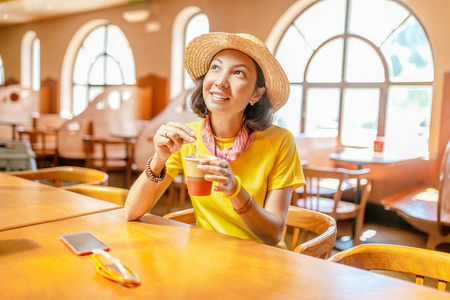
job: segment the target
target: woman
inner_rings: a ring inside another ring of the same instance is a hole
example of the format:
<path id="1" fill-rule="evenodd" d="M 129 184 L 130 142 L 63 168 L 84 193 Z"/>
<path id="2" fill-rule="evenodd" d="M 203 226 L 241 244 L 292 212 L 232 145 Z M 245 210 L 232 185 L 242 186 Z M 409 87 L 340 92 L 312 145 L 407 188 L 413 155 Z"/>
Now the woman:
<path id="1" fill-rule="evenodd" d="M 273 113 L 286 103 L 289 93 L 289 83 L 280 65 L 261 41 L 249 34 L 209 33 L 195 38 L 187 47 L 185 53 L 185 67 L 196 84 L 190 103 L 194 112 L 205 120 L 185 125 L 174 121 L 161 126 L 154 136 L 155 154 L 149 161 L 146 169 L 131 188 L 125 206 L 126 217 L 130 220 L 138 219 L 153 206 L 185 164 L 183 157 L 195 153 L 194 145 L 199 155 L 215 155 L 218 160 L 202 160 L 198 168 L 208 173 L 204 179 L 213 182 L 213 190 L 210 196 L 200 197 L 190 196 L 196 214 L 197 226 L 242 238 L 272 245 L 285 246 L 281 238 L 293 189 L 304 185 L 304 180 L 293 136 L 290 132 L 272 124 Z"/>

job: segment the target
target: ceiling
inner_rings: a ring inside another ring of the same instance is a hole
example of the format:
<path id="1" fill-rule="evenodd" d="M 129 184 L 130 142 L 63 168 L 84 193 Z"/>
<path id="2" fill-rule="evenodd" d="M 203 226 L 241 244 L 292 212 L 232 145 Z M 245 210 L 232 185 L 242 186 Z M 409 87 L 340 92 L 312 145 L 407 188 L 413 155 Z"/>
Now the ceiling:
<path id="1" fill-rule="evenodd" d="M 65 15 L 106 8 L 121 5 L 128 3 L 139 2 L 143 0 L 0 0 L 0 26 L 5 26 L 29 22 L 56 17 Z"/>

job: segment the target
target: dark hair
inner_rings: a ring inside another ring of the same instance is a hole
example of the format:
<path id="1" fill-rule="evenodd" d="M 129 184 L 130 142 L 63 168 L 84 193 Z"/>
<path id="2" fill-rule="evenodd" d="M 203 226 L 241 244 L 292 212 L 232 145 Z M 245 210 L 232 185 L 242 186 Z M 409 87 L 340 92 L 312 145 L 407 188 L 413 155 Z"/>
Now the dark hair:
<path id="1" fill-rule="evenodd" d="M 246 126 L 250 133 L 254 131 L 262 131 L 268 128 L 272 125 L 274 111 L 266 91 L 261 97 L 260 100 L 253 105 L 248 104 L 244 112 L 245 121 L 244 124 Z M 192 91 L 190 101 L 189 99 L 189 104 L 194 113 L 203 118 L 204 118 L 211 113 L 206 106 L 203 96 L 203 84 L 206 73 L 195 81 L 195 86 Z M 252 59 L 255 65 L 257 76 L 255 89 L 258 88 L 265 87 L 265 80 L 263 72 L 257 63 Z"/>

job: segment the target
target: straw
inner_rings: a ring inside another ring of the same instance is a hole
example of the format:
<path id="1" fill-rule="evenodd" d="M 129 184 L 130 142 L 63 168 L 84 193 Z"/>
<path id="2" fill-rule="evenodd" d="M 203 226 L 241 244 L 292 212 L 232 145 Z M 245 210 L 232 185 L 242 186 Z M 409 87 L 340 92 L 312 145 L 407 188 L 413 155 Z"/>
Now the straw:
<path id="1" fill-rule="evenodd" d="M 196 144 L 194 142 L 194 146 L 195 156 L 196 158 L 200 158 L 199 157 L 197 150 Z"/>

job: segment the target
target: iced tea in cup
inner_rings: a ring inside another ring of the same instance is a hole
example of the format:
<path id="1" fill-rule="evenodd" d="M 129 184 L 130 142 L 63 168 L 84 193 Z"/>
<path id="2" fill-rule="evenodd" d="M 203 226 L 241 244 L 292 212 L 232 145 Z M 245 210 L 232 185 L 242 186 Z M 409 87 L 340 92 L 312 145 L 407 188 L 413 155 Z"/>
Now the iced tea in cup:
<path id="1" fill-rule="evenodd" d="M 200 160 L 217 160 L 217 158 L 213 156 L 203 155 L 198 155 L 193 154 L 193 155 L 186 156 L 184 157 L 186 165 L 186 171 L 188 190 L 188 194 L 192 196 L 208 196 L 211 194 L 212 186 L 212 181 L 206 181 L 204 177 L 207 173 L 202 171 L 197 166 Z"/>

